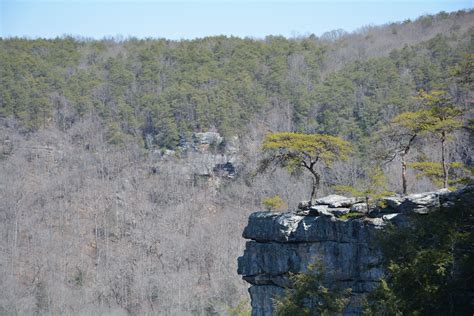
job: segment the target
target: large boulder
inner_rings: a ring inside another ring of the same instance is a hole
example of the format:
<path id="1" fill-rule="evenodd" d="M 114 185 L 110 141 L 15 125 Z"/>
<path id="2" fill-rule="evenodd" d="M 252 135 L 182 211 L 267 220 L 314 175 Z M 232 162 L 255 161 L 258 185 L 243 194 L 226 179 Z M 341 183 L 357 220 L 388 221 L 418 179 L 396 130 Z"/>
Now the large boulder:
<path id="1" fill-rule="evenodd" d="M 298 204 L 298 209 L 306 210 L 313 206 L 321 206 L 325 205 L 331 208 L 350 208 L 354 204 L 362 201 L 361 199 L 355 198 L 351 198 L 340 195 L 333 194 L 315 200 L 311 202 L 312 201 L 303 201 Z"/>
<path id="2" fill-rule="evenodd" d="M 440 197 L 449 193 L 449 190 L 445 189 L 438 190 L 440 191 L 426 192 L 417 194 L 413 194 L 406 196 L 402 202 L 395 208 L 396 212 L 407 214 L 406 213 L 426 214 L 439 209 L 441 205 L 440 201 Z"/>
<path id="3" fill-rule="evenodd" d="M 347 197 L 335 194 L 333 194 L 322 198 L 316 199 L 316 204 L 323 205 L 329 205 L 349 200 L 349 198 Z"/>

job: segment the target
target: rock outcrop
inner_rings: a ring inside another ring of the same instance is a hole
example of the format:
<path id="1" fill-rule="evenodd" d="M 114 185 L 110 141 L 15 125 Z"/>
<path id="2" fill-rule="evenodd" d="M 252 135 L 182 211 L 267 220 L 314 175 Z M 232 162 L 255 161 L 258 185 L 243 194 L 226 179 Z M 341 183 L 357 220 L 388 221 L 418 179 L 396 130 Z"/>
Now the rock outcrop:
<path id="1" fill-rule="evenodd" d="M 340 220 L 331 213 L 320 215 L 299 215 L 295 213 L 289 213 L 277 214 L 269 212 L 257 212 L 250 216 L 248 225 L 245 229 L 243 236 L 252 240 L 247 242 L 245 251 L 243 256 L 239 258 L 238 267 L 238 273 L 242 275 L 244 279 L 252 285 L 249 290 L 252 301 L 252 315 L 272 315 L 272 298 L 283 293 L 283 288 L 288 285 L 288 272 L 305 272 L 308 265 L 316 259 L 321 261 L 324 266 L 328 268 L 328 283 L 337 283 L 343 286 L 352 288 L 355 302 L 360 294 L 372 290 L 383 275 L 383 271 L 380 267 L 380 258 L 372 243 L 374 232 L 382 227 L 383 220 L 376 218 L 372 219 Z M 357 306 L 351 308 L 349 314 L 357 313 Z"/>
<path id="2" fill-rule="evenodd" d="M 226 139 L 215 131 L 207 131 L 209 132 L 194 133 L 190 139 L 181 138 L 177 150 L 164 149 L 156 150 L 152 153 L 161 160 L 171 161 L 181 159 L 179 163 L 184 174 L 194 181 L 200 177 L 205 180 L 215 177 L 222 178 L 234 178 L 238 171 L 241 158 L 239 154 L 240 151 L 239 146 L 240 141 L 238 136 L 232 136 Z M 151 168 L 151 173 L 155 174 L 160 173 L 160 167 L 156 165 Z M 149 134 L 149 142 L 152 143 L 152 136 Z"/>
<path id="3" fill-rule="evenodd" d="M 317 200 L 315 206 L 308 202 L 301 202 L 295 211 L 283 213 L 257 212 L 250 215 L 248 224 L 242 235 L 248 240 L 243 256 L 238 259 L 238 273 L 251 285 L 249 289 L 253 316 L 262 316 L 273 315 L 273 297 L 284 294 L 284 288 L 290 286 L 289 273 L 306 272 L 309 264 L 318 259 L 324 266 L 326 271 L 326 281 L 329 286 L 352 289 L 351 300 L 344 313 L 346 315 L 356 315 L 361 313 L 360 298 L 377 286 L 380 279 L 384 274 L 381 255 L 374 238 L 377 231 L 383 229 L 388 222 L 403 226 L 410 216 L 419 216 L 443 207 L 450 207 L 453 203 L 462 199 L 466 190 L 473 191 L 474 185 L 459 191 L 451 192 L 444 190 L 411 195 L 403 197 L 384 198 L 378 206 L 370 208 L 368 214 L 366 205 L 359 199 L 333 195 Z M 474 201 L 464 201 L 467 206 Z"/>

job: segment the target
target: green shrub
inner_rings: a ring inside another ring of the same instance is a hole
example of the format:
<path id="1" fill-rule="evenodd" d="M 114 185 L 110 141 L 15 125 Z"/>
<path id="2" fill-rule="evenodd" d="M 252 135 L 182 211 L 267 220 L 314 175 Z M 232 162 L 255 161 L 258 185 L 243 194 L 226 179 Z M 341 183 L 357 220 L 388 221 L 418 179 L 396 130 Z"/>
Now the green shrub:
<path id="1" fill-rule="evenodd" d="M 276 210 L 281 211 L 287 209 L 288 205 L 285 202 L 280 196 L 276 195 L 275 196 L 267 198 L 262 201 L 263 206 L 268 210 Z"/>

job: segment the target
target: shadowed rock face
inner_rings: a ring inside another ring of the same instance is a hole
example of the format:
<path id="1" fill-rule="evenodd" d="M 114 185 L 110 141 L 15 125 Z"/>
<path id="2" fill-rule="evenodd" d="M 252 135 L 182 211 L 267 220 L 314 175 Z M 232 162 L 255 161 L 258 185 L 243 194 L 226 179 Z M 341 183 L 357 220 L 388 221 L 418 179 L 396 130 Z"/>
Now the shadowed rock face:
<path id="1" fill-rule="evenodd" d="M 252 214 L 249 219 L 249 223 L 244 232 L 244 237 L 252 240 L 247 242 L 244 255 L 238 259 L 238 273 L 242 275 L 244 279 L 252 285 L 249 290 L 252 301 L 252 315 L 273 315 L 272 298 L 276 295 L 280 295 L 284 292 L 283 288 L 289 285 L 288 272 L 306 272 L 309 264 L 316 259 L 321 261 L 328 271 L 327 280 L 328 284 L 336 284 L 353 289 L 354 301 L 362 294 L 373 289 L 383 274 L 380 264 L 377 251 L 371 247 L 374 232 L 383 226 L 383 221 L 379 219 L 363 219 L 347 221 L 341 220 L 333 216 L 303 216 L 292 213 L 277 214 L 269 212 L 258 212 Z M 358 307 L 350 307 L 346 314 L 352 314 L 358 311 Z"/>
<path id="2" fill-rule="evenodd" d="M 421 216 L 429 212 L 435 211 L 441 207 L 449 207 L 454 203 L 464 202 L 468 207 L 472 200 L 473 185 L 463 189 L 450 193 L 444 190 L 417 194 L 401 197 L 385 198 L 386 208 L 382 210 L 378 207 L 371 210 L 367 217 L 347 220 L 338 217 L 347 212 L 333 212 L 343 206 L 352 212 L 357 211 L 357 207 L 352 207 L 361 201 L 340 196 L 331 196 L 316 201 L 316 205 L 306 202 L 300 203 L 298 211 L 283 213 L 257 212 L 250 215 L 248 224 L 243 233 L 243 237 L 250 240 L 246 244 L 246 248 L 242 257 L 238 258 L 238 273 L 251 285 L 249 292 L 251 297 L 252 315 L 257 316 L 273 315 L 273 297 L 284 294 L 284 288 L 290 286 L 288 273 L 306 272 L 308 265 L 319 259 L 325 267 L 327 285 L 337 287 L 352 289 L 352 298 L 345 311 L 345 315 L 360 315 L 361 309 L 359 301 L 361 296 L 374 289 L 384 274 L 381 255 L 375 244 L 375 233 L 383 228 L 388 221 L 398 226 L 407 224 L 409 216 Z M 365 213 L 367 208 L 361 207 L 360 213 Z M 464 201 L 466 196 L 470 196 L 471 200 Z"/>

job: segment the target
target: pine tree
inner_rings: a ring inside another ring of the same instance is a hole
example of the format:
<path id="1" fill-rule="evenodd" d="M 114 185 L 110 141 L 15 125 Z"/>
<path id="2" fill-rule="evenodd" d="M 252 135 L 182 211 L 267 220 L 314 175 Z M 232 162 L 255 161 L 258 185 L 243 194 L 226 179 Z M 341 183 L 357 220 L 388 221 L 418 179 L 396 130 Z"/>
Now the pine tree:
<path id="1" fill-rule="evenodd" d="M 324 164 L 328 166 L 337 159 L 347 159 L 351 149 L 350 143 L 338 137 L 328 135 L 316 134 L 305 134 L 285 132 L 268 134 L 263 142 L 262 149 L 264 157 L 260 161 L 258 172 L 262 172 L 272 165 L 286 168 L 291 172 L 295 172 L 299 170 L 307 170 L 312 174 L 313 178 L 311 194 L 311 201 L 316 197 L 320 184 L 321 174 L 316 168 L 318 164 Z"/>
<path id="2" fill-rule="evenodd" d="M 385 160 L 390 161 L 394 160 L 399 155 L 401 163 L 402 189 L 403 194 L 407 194 L 407 157 L 410 151 L 420 136 L 425 135 L 431 127 L 433 123 L 430 111 L 426 110 L 422 110 L 415 112 L 405 112 L 398 115 L 390 122 L 388 126 L 382 129 L 381 134 L 381 140 L 385 142 L 386 138 L 394 145 L 389 150 Z"/>
<path id="3" fill-rule="evenodd" d="M 299 315 L 303 316 L 330 315 L 340 315 L 348 302 L 351 293 L 351 289 L 347 289 L 343 290 L 335 288 L 331 289 L 324 285 L 325 274 L 324 267 L 321 262 L 317 262 L 309 265 L 306 273 L 291 274 L 290 278 L 292 282 L 292 288 L 288 288 L 284 296 L 276 298 L 276 314 L 280 316 L 288 316 Z"/>
<path id="4" fill-rule="evenodd" d="M 461 110 L 455 107 L 452 99 L 446 91 L 439 90 L 435 90 L 428 93 L 420 91 L 419 97 L 423 103 L 427 106 L 431 117 L 430 118 L 431 121 L 428 127 L 428 131 L 438 139 L 441 145 L 441 151 L 443 174 L 443 187 L 448 189 L 448 174 L 449 170 L 447 161 L 446 144 L 449 140 L 449 135 L 462 126 L 461 118 L 462 114 Z"/>

